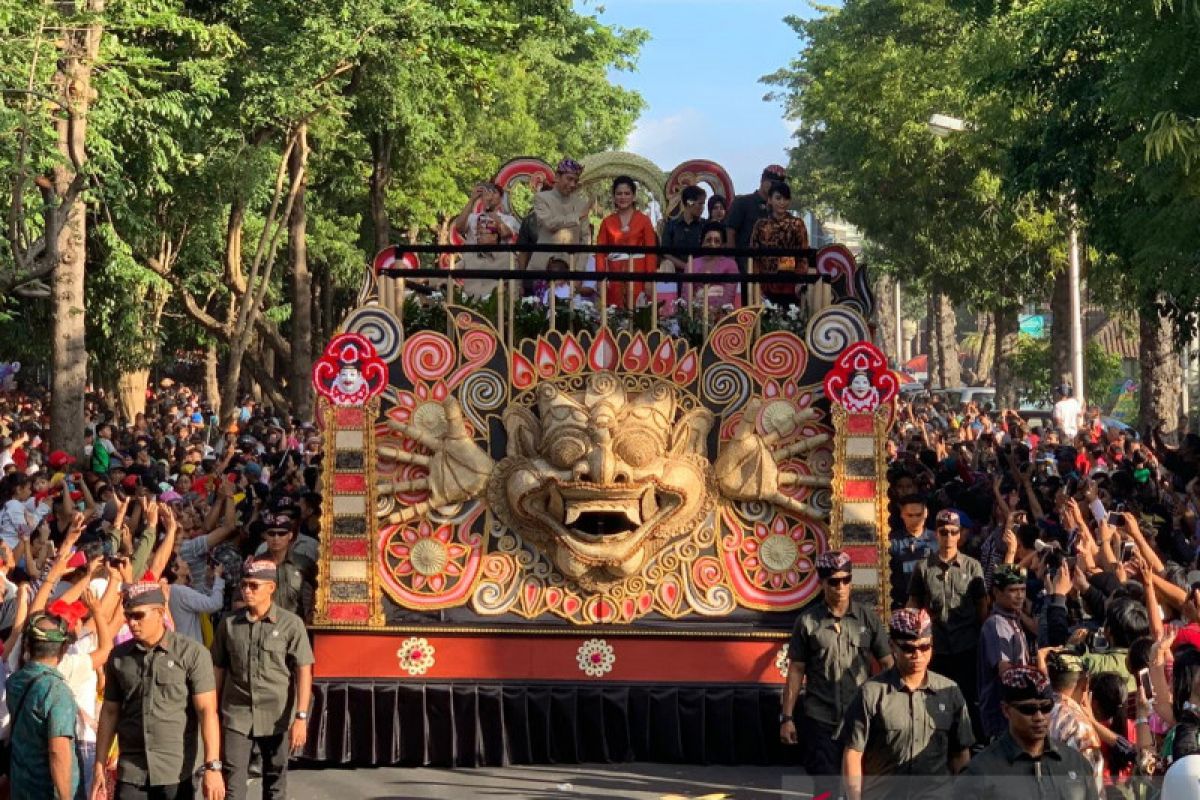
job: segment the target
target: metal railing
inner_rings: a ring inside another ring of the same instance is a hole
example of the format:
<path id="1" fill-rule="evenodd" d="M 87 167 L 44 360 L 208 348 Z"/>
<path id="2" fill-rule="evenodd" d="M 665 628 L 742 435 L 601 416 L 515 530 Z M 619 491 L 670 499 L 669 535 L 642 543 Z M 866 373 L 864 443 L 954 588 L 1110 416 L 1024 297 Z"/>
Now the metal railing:
<path id="1" fill-rule="evenodd" d="M 548 330 L 555 330 L 560 324 L 560 304 L 565 303 L 567 312 L 578 310 L 580 302 L 593 306 L 601 327 L 608 326 L 611 314 L 641 311 L 650 330 L 660 327 L 660 284 L 679 284 L 674 310 L 698 318 L 704 337 L 721 311 L 712 309 L 707 292 L 710 286 L 738 285 L 742 301 L 749 306 L 763 304 L 762 285 L 813 285 L 825 279 L 816 270 L 818 249 L 677 247 L 574 244 L 549 244 L 535 245 L 501 244 L 495 245 L 398 245 L 385 249 L 376 257 L 375 284 L 378 300 L 404 323 L 405 301 L 411 291 L 426 295 L 429 302 L 437 302 L 432 287 L 443 286 L 442 297 L 448 305 L 456 302 L 456 281 L 475 279 L 494 281 L 496 328 L 510 344 L 516 337 L 514 323 L 520 298 L 540 295 L 539 284 L 545 284 Z M 612 270 L 598 271 L 580 268 L 580 258 L 600 254 L 669 256 L 686 259 L 686 272 L 635 272 L 633 259 L 624 259 L 625 271 Z M 438 256 L 470 253 L 506 254 L 507 268 L 420 267 L 416 268 L 377 265 L 408 263 L 403 254 Z M 705 256 L 741 258 L 745 270 L 736 274 L 695 272 L 697 260 Z M 516 257 L 522 253 L 548 253 L 560 256 L 567 269 L 520 269 Z M 614 305 L 602 300 L 609 297 L 610 283 L 627 286 L 623 304 Z M 775 259 L 789 260 L 792 270 L 756 270 L 757 265 L 770 258 L 772 267 L 779 266 Z M 646 283 L 645 304 L 638 307 L 635 286 Z"/>

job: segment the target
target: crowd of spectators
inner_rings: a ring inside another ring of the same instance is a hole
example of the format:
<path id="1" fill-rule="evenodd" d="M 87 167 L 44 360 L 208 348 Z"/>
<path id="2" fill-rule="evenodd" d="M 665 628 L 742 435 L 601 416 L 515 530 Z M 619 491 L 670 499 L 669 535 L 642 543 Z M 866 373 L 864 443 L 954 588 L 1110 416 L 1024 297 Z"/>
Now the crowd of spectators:
<path id="1" fill-rule="evenodd" d="M 102 393 L 87 396 L 85 448 L 78 454 L 49 449 L 45 397 L 12 393 L 0 397 L 0 496 L 0 758 L 12 798 L 243 798 L 252 754 L 260 756 L 265 797 L 285 798 L 287 756 L 305 744 L 313 658 L 305 626 L 313 607 L 321 500 L 317 490 L 322 440 L 311 425 L 244 402 L 235 423 L 222 427 L 196 394 L 167 380 L 149 397 L 146 411 L 119 425 L 112 405 Z"/>
<path id="2" fill-rule="evenodd" d="M 833 551 L 818 562 L 823 598 L 800 616 L 790 647 L 791 664 L 781 720 L 781 740 L 800 743 L 805 766 L 851 797 L 1153 797 L 1169 771 L 1179 781 L 1165 798 L 1200 798 L 1200 515 L 1200 437 L 1190 433 L 1169 445 L 1158 432 L 1103 425 L 1098 414 L 1068 403 L 1041 426 L 1011 410 L 969 403 L 956 407 L 936 397 L 900 403 L 897 425 L 888 444 L 890 618 L 850 599 L 850 558 Z"/>

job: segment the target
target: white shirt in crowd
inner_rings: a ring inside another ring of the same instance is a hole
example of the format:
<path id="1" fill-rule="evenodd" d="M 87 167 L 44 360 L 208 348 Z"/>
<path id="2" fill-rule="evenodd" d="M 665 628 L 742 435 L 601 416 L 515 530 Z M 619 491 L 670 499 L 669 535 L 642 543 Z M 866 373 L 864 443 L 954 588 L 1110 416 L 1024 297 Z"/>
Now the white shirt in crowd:
<path id="1" fill-rule="evenodd" d="M 1079 400 L 1073 397 L 1066 397 L 1054 404 L 1053 417 L 1056 427 L 1060 428 L 1067 436 L 1073 438 L 1077 434 L 1082 407 Z"/>

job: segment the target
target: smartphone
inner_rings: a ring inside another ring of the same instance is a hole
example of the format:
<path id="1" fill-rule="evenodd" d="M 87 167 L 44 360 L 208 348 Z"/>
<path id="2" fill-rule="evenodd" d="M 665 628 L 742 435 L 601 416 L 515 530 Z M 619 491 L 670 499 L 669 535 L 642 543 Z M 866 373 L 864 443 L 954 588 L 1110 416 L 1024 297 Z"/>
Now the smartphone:
<path id="1" fill-rule="evenodd" d="M 1153 687 L 1148 668 L 1144 668 L 1137 673 L 1137 682 L 1143 693 L 1147 702 L 1153 702 L 1155 698 Z"/>
<path id="2" fill-rule="evenodd" d="M 1120 527 L 1125 525 L 1124 513 L 1115 511 L 1109 513 L 1108 520 L 1111 525 Z"/>
<path id="3" fill-rule="evenodd" d="M 1127 562 L 1132 560 L 1136 552 L 1136 547 L 1134 543 L 1135 542 L 1127 541 L 1122 543 L 1120 560 L 1123 562 Z"/>

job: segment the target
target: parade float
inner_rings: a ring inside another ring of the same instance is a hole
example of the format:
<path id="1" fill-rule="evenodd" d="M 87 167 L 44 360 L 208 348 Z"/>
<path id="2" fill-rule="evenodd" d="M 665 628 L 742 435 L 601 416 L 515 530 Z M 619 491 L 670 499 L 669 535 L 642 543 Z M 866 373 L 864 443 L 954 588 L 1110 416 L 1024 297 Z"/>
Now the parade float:
<path id="1" fill-rule="evenodd" d="M 523 333 L 517 317 L 530 311 L 519 280 L 502 281 L 487 309 L 453 303 L 453 286 L 421 303 L 443 303 L 435 326 L 415 312 L 404 280 L 422 261 L 413 248 L 390 248 L 379 255 L 359 300 L 313 369 L 324 439 L 322 532 L 315 634 L 315 699 L 307 756 L 334 763 L 464 766 L 634 760 L 760 764 L 778 758 L 778 693 L 786 672 L 786 640 L 797 611 L 820 593 L 813 559 L 826 548 L 841 547 L 853 557 L 855 596 L 874 605 L 887 596 L 884 447 L 898 385 L 870 334 L 871 292 L 850 251 L 836 245 L 796 254 L 808 267 L 800 280 L 828 285 L 827 302 L 791 330 L 764 324 L 768 310 L 752 304 L 691 327 L 605 315 L 562 319 L 551 310 L 541 330 Z M 710 162 L 689 162 L 665 176 L 649 165 L 635 177 L 670 211 L 684 185 L 703 182 L 732 197 L 728 174 Z M 502 168 L 495 182 L 541 189 L 554 180 L 551 168 L 531 158 Z M 585 177 L 596 182 L 630 163 L 585 163 Z"/>

